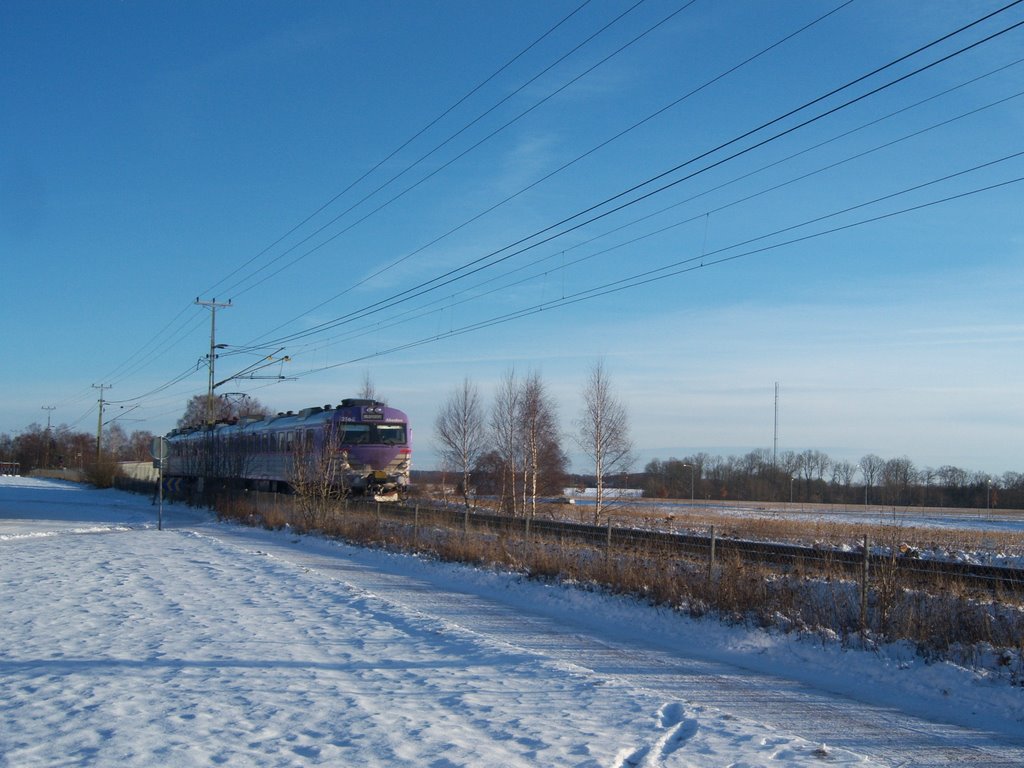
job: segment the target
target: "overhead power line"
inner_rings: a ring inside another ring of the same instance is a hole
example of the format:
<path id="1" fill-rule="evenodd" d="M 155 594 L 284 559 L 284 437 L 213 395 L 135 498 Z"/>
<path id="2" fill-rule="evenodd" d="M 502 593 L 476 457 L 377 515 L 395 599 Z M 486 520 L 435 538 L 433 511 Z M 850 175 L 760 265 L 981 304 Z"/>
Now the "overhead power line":
<path id="1" fill-rule="evenodd" d="M 703 250 L 699 256 L 690 257 L 688 261 L 718 254 L 840 215 L 944 182 L 1024 156 L 1024 152 L 1016 152 L 1009 155 L 888 194 L 818 217 L 762 235 L 709 252 Z M 547 272 L 532 274 L 511 283 L 507 282 L 487 291 L 475 293 L 456 302 L 453 295 L 438 299 L 430 304 L 407 311 L 388 321 L 381 322 L 371 327 L 356 329 L 337 338 L 344 340 L 350 340 L 374 331 L 396 326 L 412 319 L 418 319 L 438 311 L 442 308 L 451 308 L 458 304 L 467 303 L 530 281 Z M 577 265 L 593 258 L 663 233 L 707 215 L 703 213 L 638 236 L 605 249 L 562 264 L 561 269 Z M 671 265 L 651 270 L 652 274 L 677 265 Z M 622 228 L 618 228 L 592 239 L 591 242 Z M 495 280 L 491 279 L 474 287 L 479 287 Z M 508 272 L 504 276 L 514 273 L 519 269 Z M 551 258 L 545 257 L 532 264 Z M 741 201 L 734 201 L 723 208 Z"/>
<path id="2" fill-rule="evenodd" d="M 281 258 L 337 220 L 336 217 L 243 279 L 222 290 L 220 286 L 275 248 L 388 162 L 469 99 L 486 85 L 552 34 L 589 4 L 591 0 L 585 1 L 560 20 L 471 89 L 464 95 L 421 128 L 383 158 L 285 233 L 208 289 L 202 293 L 230 292 L 242 285 L 251 277 L 275 263 Z M 431 155 L 491 111 L 524 88 L 525 84 L 511 94 L 507 96 L 454 134 L 382 186 L 386 186 Z M 645 0 L 638 0 L 626 13 L 641 4 Z M 623 18 L 624 12 L 615 19 Z M 250 286 L 247 291 L 256 286 Z"/>
<path id="3" fill-rule="evenodd" d="M 561 173 L 585 158 L 595 153 L 735 72 L 746 66 L 828 18 L 843 8 L 851 4 L 854 0 L 847 0 L 839 5 L 708 80 L 626 128 L 499 201 L 406 254 L 388 263 L 344 290 L 306 310 L 301 314 L 288 320 L 267 332 L 265 336 L 275 332 L 340 298 L 344 295 L 393 269 L 524 194 Z M 300 259 L 327 244 L 329 239 L 303 254 Z M 546 100 L 577 80 L 578 76 L 544 99 Z M 590 67 L 587 72 L 591 72 L 596 67 Z M 668 20 L 664 18 L 657 26 Z"/>
<path id="4" fill-rule="evenodd" d="M 238 295 L 245 293 L 275 277 L 285 270 L 334 241 L 386 208 L 525 117 L 555 96 L 650 33 L 693 4 L 697 0 L 691 0 L 682 7 L 672 12 L 590 67 L 531 105 L 473 144 L 422 177 L 373 209 L 276 270 L 241 290 Z M 268 267 L 336 222 L 395 181 L 464 131 L 467 125 L 399 173 L 379 186 L 295 245 L 273 259 Z M 640 1 L 599 31 L 606 29 L 644 1 Z M 237 288 L 245 281 L 240 281 L 231 288 Z M 483 114 L 487 114 L 496 109 L 496 105 Z M 595 33 L 583 45 L 599 33 Z M 525 88 L 532 80 L 519 88 Z M 507 100 L 509 95 L 498 104 Z"/>
<path id="5" fill-rule="evenodd" d="M 491 267 L 650 198 L 691 179 L 849 107 L 1024 25 L 1024 21 L 1018 22 L 916 68 L 885 83 L 734 152 L 687 174 L 598 213 L 593 213 L 607 206 L 745 139 L 880 73 L 983 22 L 1002 11 L 995 11 L 888 63 L 850 81 L 787 112 L 622 191 L 500 248 L 496 249 L 416 285 L 354 311 L 304 330 L 264 341 L 269 344 L 285 344 L 322 333 L 350 322 L 388 309 Z M 1006 10 L 1024 1 L 1017 0 L 1000 10 Z M 595 214 L 578 222 L 577 220 L 589 214 Z"/>
<path id="6" fill-rule="evenodd" d="M 590 0 L 586 0 L 561 19 L 530 44 L 523 49 L 436 117 L 362 175 L 275 241 L 269 245 L 260 252 L 216 283 L 206 292 L 210 292 L 243 270 L 314 218 L 320 213 L 391 159 L 462 104 L 489 82 L 562 26 L 589 4 Z M 190 306 L 185 305 L 172 320 L 118 366 L 102 378 L 120 381 L 140 370 L 165 354 L 166 350 L 182 340 L 188 334 L 199 326 L 190 319 L 179 325 L 172 331 L 176 322 L 186 315 Z M 445 145 L 472 125 L 494 110 L 498 106 L 520 92 L 544 74 L 569 57 L 636 8 L 641 3 L 637 2 L 589 36 L 520 85 L 504 98 L 492 106 L 436 147 L 432 151 L 409 166 L 390 181 L 378 188 L 378 190 L 400 176 L 422 161 L 431 154 Z M 687 97 L 743 66 L 839 10 L 850 4 L 851 0 L 847 0 L 835 8 L 771 45 L 722 74 L 705 83 L 661 110 L 647 117 L 598 146 L 571 161 L 560 169 L 518 192 L 504 202 L 510 200 L 572 164 L 576 162 L 583 157 L 596 151 L 608 143 L 641 125 L 678 103 Z M 692 4 L 692 0 L 668 15 L 616 51 L 618 53 Z M 369 279 L 393 267 L 422 250 L 469 223 L 469 221 L 450 231 L 415 252 L 373 274 Z M 76 400 L 83 400 L 89 396 L 89 390 L 85 389 Z M 470 220 L 471 222 L 498 206 L 494 206 Z M 550 95 L 533 106 L 531 110 L 548 99 L 555 94 Z M 568 84 L 561 86 L 555 93 L 559 92 L 565 88 Z M 597 65 L 586 70 L 585 74 L 593 70 Z M 171 386 L 177 379 L 171 381 L 165 386 Z M 570 82 L 575 82 L 581 75 L 574 78 Z M 610 56 L 601 61 L 606 61 Z M 322 231 L 322 227 L 316 231 Z M 156 391 L 162 391 L 162 387 Z"/>
<path id="7" fill-rule="evenodd" d="M 376 302 L 295 334 L 284 335 L 274 341 L 282 344 L 315 337 L 346 324 L 392 309 L 438 289 L 464 279 L 505 262 L 512 258 L 595 222 L 666 191 L 693 178 L 698 175 L 729 161 L 760 148 L 768 143 L 802 128 L 872 96 L 927 70 L 1022 26 L 1024 22 L 1016 23 L 908 73 L 894 79 L 887 83 L 773 135 L 694 171 L 681 178 L 674 179 L 656 188 L 634 197 L 629 197 L 641 191 L 649 186 L 668 179 L 685 168 L 702 160 L 734 144 L 753 137 L 760 131 L 784 121 L 800 112 L 829 98 L 854 85 L 865 81 L 869 78 L 928 49 L 957 35 L 1003 12 L 1020 4 L 1023 0 L 1017 0 L 944 36 L 850 82 L 801 106 L 710 150 L 688 160 L 600 202 L 504 247 L 469 261 L 454 269 Z M 121 364 L 115 371 L 128 375 L 128 371 L 135 369 L 161 351 L 155 345 L 156 340 L 176 323 L 183 313 L 180 313 L 149 342 Z M 354 182 L 348 187 L 258 255 L 254 259 L 258 258 L 281 242 L 311 220 L 366 177 L 387 160 L 387 158 Z M 461 103 L 487 82 L 486 79 L 472 91 L 387 157 L 392 157 Z M 141 397 L 161 392 L 183 380 L 179 377 Z M 975 190 L 927 204 L 934 205 L 963 197 L 983 190 Z M 708 264 L 718 264 L 750 253 L 720 259 Z M 252 260 L 220 281 L 219 285 L 246 267 Z M 637 285 L 650 282 L 637 275 L 622 280 L 641 280 Z M 584 3 L 558 24 L 563 23 L 588 3 Z M 607 283 L 608 292 L 621 289 Z M 825 233 L 837 232 L 848 227 L 840 227 Z M 1016 179 L 1002 184 L 1002 187 L 1020 180 Z M 622 199 L 621 204 L 602 211 Z M 881 216 L 867 221 L 880 220 L 888 216 Z M 788 242 L 795 243 L 806 238 L 799 238 Z M 919 208 L 907 208 L 904 212 L 912 211 Z M 380 275 L 387 267 L 373 274 Z M 195 369 L 190 369 L 185 375 L 190 375 Z M 806 222 L 799 226 L 808 226 Z M 818 237 L 821 233 L 810 236 Z M 520 55 L 529 49 L 528 46 Z M 741 247 L 735 244 L 732 248 Z M 410 258 L 411 254 L 402 259 Z M 512 59 L 506 66 L 516 59 Z"/>
<path id="8" fill-rule="evenodd" d="M 215 294 L 217 288 L 248 267 L 300 229 L 357 185 L 393 158 L 413 142 L 450 114 L 485 86 L 589 5 L 592 0 L 585 0 L 453 103 L 365 172 L 278 238 L 248 260 L 200 294 Z M 169 345 L 165 338 L 181 337 L 186 328 L 192 328 L 192 320 L 188 319 L 181 325 L 174 325 L 188 313 L 191 303 L 185 305 L 169 322 L 140 347 L 109 373 L 102 378 L 106 380 L 122 380 L 164 354 Z M 86 388 L 70 402 L 77 402 L 90 396 L 90 389 Z"/>
<path id="9" fill-rule="evenodd" d="M 298 378 L 388 355 L 514 321 L 530 315 L 591 300 L 710 267 L 768 252 L 866 225 L 1023 182 L 1024 176 L 1021 176 L 849 223 L 777 243 L 718 258 L 709 257 L 736 247 L 732 246 L 715 252 L 686 258 L 660 268 L 613 281 L 555 300 L 538 303 L 480 321 L 473 322 L 447 332 L 438 333 L 388 348 L 296 374 Z M 769 237 L 777 233 L 769 233 L 756 240 Z"/>

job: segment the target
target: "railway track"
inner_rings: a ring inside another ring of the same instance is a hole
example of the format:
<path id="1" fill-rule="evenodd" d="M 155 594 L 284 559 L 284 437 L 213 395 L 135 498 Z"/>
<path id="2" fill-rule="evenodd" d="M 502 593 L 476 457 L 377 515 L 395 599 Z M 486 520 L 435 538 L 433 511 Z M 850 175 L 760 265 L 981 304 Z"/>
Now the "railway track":
<path id="1" fill-rule="evenodd" d="M 854 550 L 819 546 L 808 546 L 717 537 L 711 532 L 707 535 L 655 531 L 629 527 L 601 526 L 559 520 L 514 518 L 485 512 L 444 509 L 429 509 L 431 518 L 447 518 L 449 525 L 500 532 L 517 532 L 559 541 L 573 541 L 607 548 L 613 551 L 670 552 L 711 563 L 738 559 L 743 562 L 773 565 L 785 569 L 816 570 L 838 569 L 851 573 L 861 573 L 866 566 L 872 573 L 891 571 L 925 585 L 939 581 L 952 581 L 969 587 L 996 592 L 1024 593 L 1024 569 L 922 558 L 903 554 L 881 554 L 861 546 Z M 391 507 L 386 514 L 404 516 L 413 514 L 412 507 Z"/>

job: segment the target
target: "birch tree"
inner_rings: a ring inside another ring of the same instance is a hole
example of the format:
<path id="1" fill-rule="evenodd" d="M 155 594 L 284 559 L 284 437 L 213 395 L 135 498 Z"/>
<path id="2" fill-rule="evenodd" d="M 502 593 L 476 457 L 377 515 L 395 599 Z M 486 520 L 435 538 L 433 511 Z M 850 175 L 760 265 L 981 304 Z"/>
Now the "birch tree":
<path id="1" fill-rule="evenodd" d="M 483 409 L 478 389 L 467 377 L 459 389 L 453 391 L 438 413 L 435 422 L 435 433 L 440 445 L 440 453 L 445 464 L 462 473 L 462 492 L 465 505 L 470 506 L 469 498 L 472 469 L 488 448 Z"/>
<path id="2" fill-rule="evenodd" d="M 533 372 L 523 383 L 520 391 L 518 423 L 521 434 L 523 489 L 523 509 L 525 514 L 528 508 L 531 518 L 536 516 L 538 496 L 542 475 L 559 473 L 565 464 L 558 435 L 557 417 L 554 404 L 549 397 L 539 374 Z"/>
<path id="3" fill-rule="evenodd" d="M 501 503 L 513 517 L 517 511 L 517 480 L 521 449 L 519 423 L 521 392 L 514 369 L 508 371 L 499 383 L 491 411 L 490 430 L 494 449 L 502 464 L 501 493 Z"/>
<path id="4" fill-rule="evenodd" d="M 596 486 L 595 524 L 599 523 L 604 509 L 604 482 L 606 476 L 627 470 L 633 461 L 627 410 L 615 395 L 603 362 L 598 362 L 592 368 L 583 392 L 584 406 L 577 424 L 578 428 L 577 441 L 579 446 L 594 463 Z"/>

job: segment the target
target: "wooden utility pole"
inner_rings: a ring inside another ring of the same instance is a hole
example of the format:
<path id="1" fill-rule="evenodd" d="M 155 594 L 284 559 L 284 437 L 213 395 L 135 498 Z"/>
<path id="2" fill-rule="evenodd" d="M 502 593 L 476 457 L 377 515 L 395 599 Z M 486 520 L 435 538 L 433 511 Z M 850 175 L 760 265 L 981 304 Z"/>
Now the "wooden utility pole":
<path id="1" fill-rule="evenodd" d="M 194 304 L 209 307 L 211 311 L 211 321 L 210 344 L 208 363 L 208 386 L 206 422 L 209 426 L 215 421 L 214 396 L 216 346 L 216 312 L 218 308 L 228 308 L 232 306 L 230 300 L 225 303 L 219 303 L 214 299 L 210 301 L 201 301 L 198 296 Z"/>

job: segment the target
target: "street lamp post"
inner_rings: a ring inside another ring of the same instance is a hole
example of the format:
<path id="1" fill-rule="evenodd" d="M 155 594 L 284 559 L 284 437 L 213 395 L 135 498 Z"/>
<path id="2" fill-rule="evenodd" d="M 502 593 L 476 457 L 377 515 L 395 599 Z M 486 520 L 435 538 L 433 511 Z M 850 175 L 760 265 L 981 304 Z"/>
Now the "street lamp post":
<path id="1" fill-rule="evenodd" d="M 858 464 L 857 468 L 862 472 L 864 483 L 864 505 L 866 509 L 868 502 L 868 487 L 867 476 L 863 466 Z"/>
<path id="2" fill-rule="evenodd" d="M 694 465 L 685 463 L 681 466 L 688 467 L 691 469 L 691 506 L 693 506 L 695 499 L 695 495 L 694 488 L 695 490 L 694 477 Z"/>

